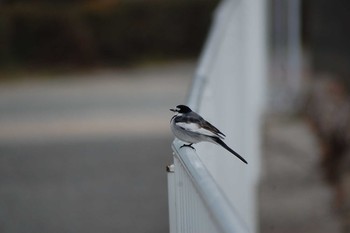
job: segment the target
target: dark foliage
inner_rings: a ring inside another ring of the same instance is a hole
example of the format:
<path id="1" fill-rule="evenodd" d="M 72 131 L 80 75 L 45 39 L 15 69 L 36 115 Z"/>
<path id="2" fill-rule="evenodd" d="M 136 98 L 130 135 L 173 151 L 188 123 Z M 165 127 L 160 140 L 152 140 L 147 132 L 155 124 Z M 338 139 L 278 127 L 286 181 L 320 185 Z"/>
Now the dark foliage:
<path id="1" fill-rule="evenodd" d="M 82 65 L 101 64 L 128 64 L 139 60 L 181 57 L 198 55 L 205 39 L 213 11 L 217 2 L 208 0 L 197 0 L 187 1 L 183 0 L 155 1 L 132 1 L 124 0 L 111 2 L 107 4 L 83 1 L 55 1 L 31 1 L 31 3 L 18 1 L 11 1 L 3 2 L 0 12 L 0 65 L 4 66 L 9 63 L 37 65 L 49 65 L 74 64 Z"/>

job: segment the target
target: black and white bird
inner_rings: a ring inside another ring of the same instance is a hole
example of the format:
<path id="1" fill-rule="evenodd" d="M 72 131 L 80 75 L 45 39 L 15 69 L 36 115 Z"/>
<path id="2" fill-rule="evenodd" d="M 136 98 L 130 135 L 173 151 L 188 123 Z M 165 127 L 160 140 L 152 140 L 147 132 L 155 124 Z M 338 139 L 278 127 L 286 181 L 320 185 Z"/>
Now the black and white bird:
<path id="1" fill-rule="evenodd" d="M 179 105 L 174 109 L 169 110 L 176 113 L 171 119 L 171 129 L 176 138 L 180 140 L 190 144 L 185 144 L 180 147 L 187 146 L 193 148 L 192 145 L 193 144 L 204 141 L 211 142 L 220 145 L 237 157 L 242 161 L 247 164 L 246 160 L 236 152 L 229 147 L 222 141 L 226 136 L 219 130 L 200 116 L 200 115 L 193 111 L 186 105 Z"/>

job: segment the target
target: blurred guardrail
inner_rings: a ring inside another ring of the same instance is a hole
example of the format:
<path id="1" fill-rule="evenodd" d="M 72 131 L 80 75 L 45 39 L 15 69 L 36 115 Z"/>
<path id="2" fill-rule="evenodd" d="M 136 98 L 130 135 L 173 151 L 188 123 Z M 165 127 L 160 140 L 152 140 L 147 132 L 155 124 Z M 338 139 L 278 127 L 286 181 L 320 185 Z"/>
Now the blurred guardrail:
<path id="1" fill-rule="evenodd" d="M 170 233 L 181 232 L 209 233 L 222 232 L 257 232 L 257 211 L 256 198 L 260 169 L 260 137 L 261 119 L 265 101 L 266 77 L 266 25 L 265 20 L 266 14 L 265 1 L 257 0 L 227 0 L 221 2 L 215 13 L 214 21 L 196 72 L 189 98 L 188 105 L 198 112 L 224 132 L 227 136 L 226 142 L 248 160 L 248 165 L 243 163 L 218 146 L 208 143 L 195 144 L 196 150 L 185 148 L 178 149 L 183 144 L 176 139 L 173 144 L 174 158 L 174 164 L 169 167 L 168 179 L 170 228 Z"/>

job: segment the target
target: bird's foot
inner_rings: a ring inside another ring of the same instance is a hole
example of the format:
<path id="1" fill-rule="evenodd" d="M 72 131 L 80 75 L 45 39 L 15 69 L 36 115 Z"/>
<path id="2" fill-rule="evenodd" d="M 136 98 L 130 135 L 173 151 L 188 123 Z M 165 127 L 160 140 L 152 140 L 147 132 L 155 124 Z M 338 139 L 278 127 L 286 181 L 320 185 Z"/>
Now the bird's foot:
<path id="1" fill-rule="evenodd" d="M 189 143 L 191 144 L 183 144 L 180 148 L 180 149 L 184 147 L 189 147 L 195 150 L 194 146 L 193 148 L 192 145 L 194 143 Z"/>

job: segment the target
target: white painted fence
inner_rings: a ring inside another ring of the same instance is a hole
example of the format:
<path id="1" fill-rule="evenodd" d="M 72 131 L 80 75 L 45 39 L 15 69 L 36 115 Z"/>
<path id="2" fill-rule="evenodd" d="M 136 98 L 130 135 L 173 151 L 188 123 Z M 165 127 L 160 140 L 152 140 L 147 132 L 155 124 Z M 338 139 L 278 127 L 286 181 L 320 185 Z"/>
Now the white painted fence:
<path id="1" fill-rule="evenodd" d="M 243 156 L 249 164 L 245 164 L 220 147 L 209 143 L 195 144 L 196 151 L 189 148 L 179 148 L 183 143 L 177 140 L 173 142 L 174 158 L 174 164 L 168 174 L 169 193 L 170 233 L 180 233 L 191 232 L 195 233 L 236 232 L 257 232 L 257 210 L 256 199 L 260 165 L 260 137 L 261 119 L 265 98 L 266 75 L 265 0 L 227 0 L 221 2 L 216 11 L 211 31 L 199 63 L 189 98 L 188 105 L 224 132 L 227 136 L 226 143 Z"/>

